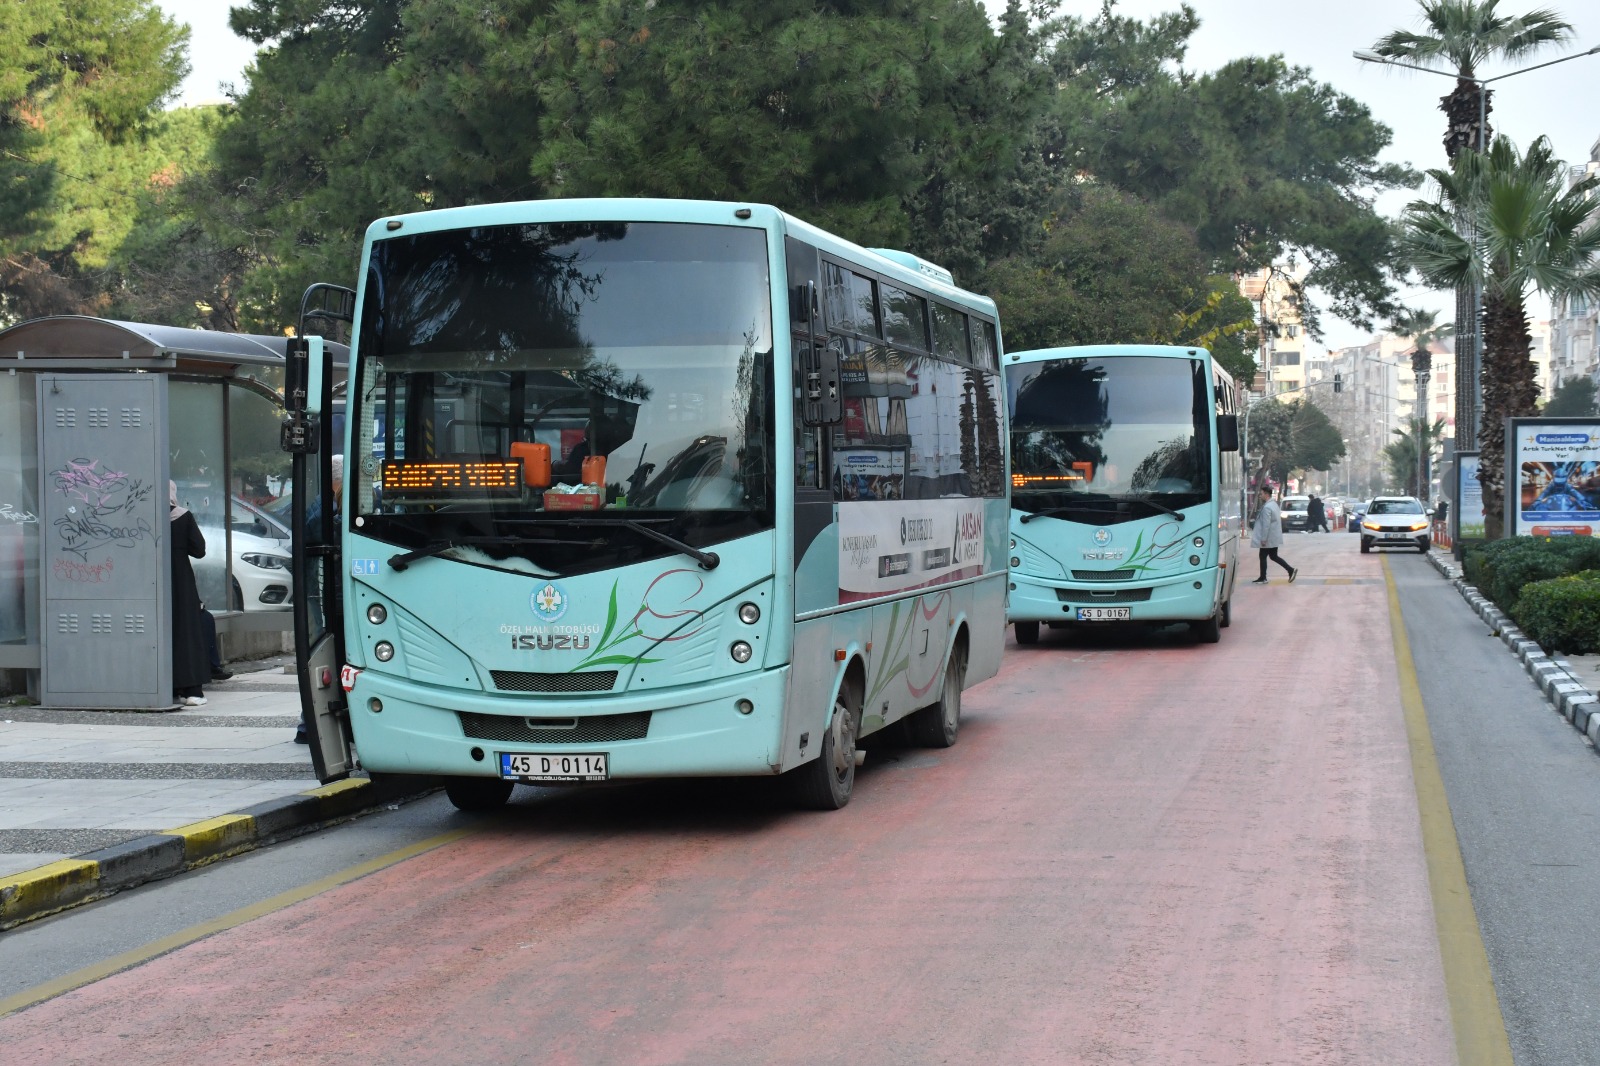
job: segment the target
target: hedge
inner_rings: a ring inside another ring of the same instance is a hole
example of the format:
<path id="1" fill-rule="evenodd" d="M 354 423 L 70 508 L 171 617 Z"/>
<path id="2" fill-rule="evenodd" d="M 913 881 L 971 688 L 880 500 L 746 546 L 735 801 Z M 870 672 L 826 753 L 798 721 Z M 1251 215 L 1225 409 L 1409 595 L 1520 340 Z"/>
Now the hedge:
<path id="1" fill-rule="evenodd" d="M 1600 569 L 1588 569 L 1575 574 L 1531 583 L 1521 589 L 1513 617 L 1526 636 L 1535 641 L 1548 653 L 1589 654 L 1600 652 Z"/>
<path id="2" fill-rule="evenodd" d="M 1600 569 L 1600 539 L 1583 536 L 1541 537 L 1523 536 L 1490 542 L 1469 552 L 1464 562 L 1464 577 L 1509 615 L 1516 617 L 1520 598 L 1530 584 L 1571 575 L 1583 571 Z"/>

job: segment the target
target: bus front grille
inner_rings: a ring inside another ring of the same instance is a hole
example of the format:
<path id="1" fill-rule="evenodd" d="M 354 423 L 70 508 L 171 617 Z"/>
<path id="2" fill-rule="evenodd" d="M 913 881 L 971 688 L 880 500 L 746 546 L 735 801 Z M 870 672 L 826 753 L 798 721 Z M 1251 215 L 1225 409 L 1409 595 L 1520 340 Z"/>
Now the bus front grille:
<path id="1" fill-rule="evenodd" d="M 1120 604 L 1146 602 L 1151 598 L 1151 590 L 1147 588 L 1113 590 L 1058 588 L 1056 593 L 1060 601 L 1069 603 L 1089 605 Z"/>
<path id="2" fill-rule="evenodd" d="M 543 673 L 491 670 L 491 676 L 496 689 L 501 691 L 545 693 L 603 692 L 613 690 L 617 679 L 617 671 L 593 671 L 569 673 Z"/>
<path id="3" fill-rule="evenodd" d="M 464 734 L 470 739 L 529 744 L 585 744 L 642 739 L 647 735 L 651 711 L 604 715 L 569 717 L 527 717 L 466 712 L 457 712 Z"/>
<path id="4" fill-rule="evenodd" d="M 1088 581 L 1121 581 L 1134 579 L 1135 571 L 1131 569 L 1117 569 L 1115 570 L 1073 570 L 1072 575 L 1075 580 Z"/>

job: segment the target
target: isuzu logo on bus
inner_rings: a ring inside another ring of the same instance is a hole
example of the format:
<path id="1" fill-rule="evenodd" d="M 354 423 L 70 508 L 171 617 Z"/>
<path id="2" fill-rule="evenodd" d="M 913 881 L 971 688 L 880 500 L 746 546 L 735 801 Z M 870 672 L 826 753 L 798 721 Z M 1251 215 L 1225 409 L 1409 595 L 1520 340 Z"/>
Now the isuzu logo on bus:
<path id="1" fill-rule="evenodd" d="M 590 635 L 557 634 L 544 635 L 539 634 L 514 636 L 512 640 L 512 650 L 584 650 L 590 648 Z"/>

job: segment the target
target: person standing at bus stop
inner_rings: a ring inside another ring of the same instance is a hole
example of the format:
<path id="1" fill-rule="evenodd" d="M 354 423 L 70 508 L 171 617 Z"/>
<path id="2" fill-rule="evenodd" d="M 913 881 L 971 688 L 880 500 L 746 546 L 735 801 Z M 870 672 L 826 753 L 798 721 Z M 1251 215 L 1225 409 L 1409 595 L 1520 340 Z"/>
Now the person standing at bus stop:
<path id="1" fill-rule="evenodd" d="M 1283 542 L 1283 535 L 1280 509 L 1274 498 L 1274 489 L 1269 485 L 1263 484 L 1259 490 L 1259 506 L 1252 529 L 1251 544 L 1258 549 L 1260 562 L 1259 575 L 1253 583 L 1262 584 L 1267 583 L 1267 565 L 1269 558 L 1287 571 L 1290 584 L 1296 579 L 1298 571 L 1278 555 Z"/>

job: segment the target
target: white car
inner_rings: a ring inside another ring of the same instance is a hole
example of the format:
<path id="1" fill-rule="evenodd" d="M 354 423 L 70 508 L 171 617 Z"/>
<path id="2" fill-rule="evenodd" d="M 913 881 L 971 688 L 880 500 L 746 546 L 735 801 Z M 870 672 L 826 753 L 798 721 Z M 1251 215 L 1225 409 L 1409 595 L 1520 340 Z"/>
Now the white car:
<path id="1" fill-rule="evenodd" d="M 1280 508 L 1282 529 L 1286 532 L 1293 531 L 1307 531 L 1309 527 L 1309 495 L 1286 495 L 1281 499 Z"/>
<path id="2" fill-rule="evenodd" d="M 291 557 L 292 553 L 290 531 L 260 508 L 236 496 L 232 501 L 231 546 L 232 580 L 228 607 L 233 610 L 256 611 L 286 610 L 292 599 Z M 201 529 L 209 544 L 222 543 L 223 533 L 219 528 Z"/>
<path id="3" fill-rule="evenodd" d="M 1406 496 L 1378 496 L 1369 502 L 1359 523 L 1360 551 L 1367 554 L 1374 547 L 1413 547 L 1424 554 L 1431 546 L 1430 532 L 1432 511 L 1415 498 Z"/>

